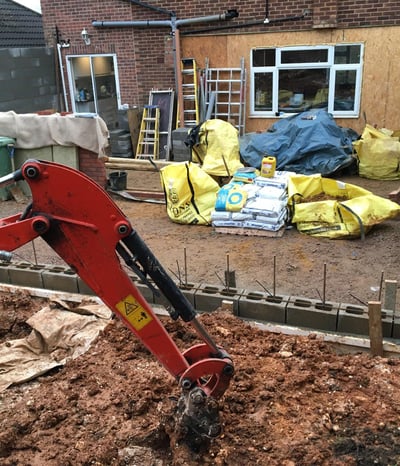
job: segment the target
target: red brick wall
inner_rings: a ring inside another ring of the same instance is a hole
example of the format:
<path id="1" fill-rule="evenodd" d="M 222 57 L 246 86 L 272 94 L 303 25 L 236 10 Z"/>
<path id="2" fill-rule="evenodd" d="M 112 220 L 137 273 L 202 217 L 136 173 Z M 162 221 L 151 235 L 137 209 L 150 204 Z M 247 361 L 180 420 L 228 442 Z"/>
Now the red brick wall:
<path id="1" fill-rule="evenodd" d="M 152 88 L 164 89 L 175 88 L 174 73 L 171 57 L 171 27 L 119 28 L 93 28 L 92 20 L 121 21 L 170 20 L 169 15 L 159 13 L 124 0 L 88 0 L 84 2 L 80 0 L 41 0 L 45 37 L 49 45 L 54 45 L 56 26 L 62 39 L 71 39 L 71 48 L 62 50 L 63 54 L 78 54 L 115 52 L 117 56 L 121 91 L 121 102 L 133 105 L 147 104 L 149 92 Z M 236 29 L 225 29 L 215 33 L 227 33 L 242 34 L 248 32 L 291 30 L 304 30 L 325 27 L 335 27 L 342 28 L 400 24 L 400 2 L 387 1 L 375 2 L 368 0 L 314 0 L 308 1 L 280 0 L 275 2 L 269 1 L 269 24 Z M 194 18 L 221 14 L 229 9 L 237 9 L 240 17 L 231 22 L 222 22 L 180 27 L 181 39 L 189 31 L 212 27 L 239 24 L 257 20 L 261 22 L 265 18 L 266 6 L 265 0 L 172 0 L 168 1 L 153 0 L 147 4 L 175 12 L 177 19 Z M 310 9 L 312 15 L 302 20 L 275 23 L 274 20 L 290 16 L 301 15 L 304 9 Z M 80 34 L 85 27 L 91 36 L 91 46 L 84 46 Z"/>
<path id="2" fill-rule="evenodd" d="M 107 177 L 105 165 L 104 160 L 100 159 L 97 154 L 93 152 L 83 148 L 79 147 L 79 169 L 88 176 L 96 182 L 102 187 L 105 188 L 107 184 Z"/>

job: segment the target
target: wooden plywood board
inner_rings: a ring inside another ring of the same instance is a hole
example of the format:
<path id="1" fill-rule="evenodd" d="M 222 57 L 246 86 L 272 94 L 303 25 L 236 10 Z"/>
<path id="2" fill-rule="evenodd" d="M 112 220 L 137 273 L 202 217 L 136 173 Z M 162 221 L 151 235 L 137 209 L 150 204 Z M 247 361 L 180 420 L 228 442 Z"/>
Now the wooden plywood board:
<path id="1" fill-rule="evenodd" d="M 397 110 L 400 106 L 400 93 L 398 93 L 398 85 L 400 73 L 400 62 L 397 58 L 395 51 L 400 38 L 400 27 L 391 26 L 348 29 L 337 29 L 275 32 L 268 30 L 264 33 L 244 33 L 240 30 L 231 30 L 218 36 L 192 36 L 188 37 L 182 36 L 182 47 L 183 53 L 189 53 L 199 63 L 204 63 L 206 57 L 217 67 L 235 67 L 238 57 L 245 56 L 245 66 L 250 72 L 250 57 L 251 49 L 255 47 L 292 46 L 302 46 L 322 44 L 359 43 L 364 43 L 364 57 L 360 115 L 355 118 L 339 118 L 335 120 L 339 126 L 350 127 L 361 134 L 365 126 L 364 113 L 369 124 L 394 130 L 400 129 L 400 114 Z M 277 120 L 273 118 L 250 118 L 247 114 L 246 125 L 246 132 L 262 131 Z M 247 89 L 247 101 L 249 101 L 249 90 L 250 80 L 248 80 Z"/>

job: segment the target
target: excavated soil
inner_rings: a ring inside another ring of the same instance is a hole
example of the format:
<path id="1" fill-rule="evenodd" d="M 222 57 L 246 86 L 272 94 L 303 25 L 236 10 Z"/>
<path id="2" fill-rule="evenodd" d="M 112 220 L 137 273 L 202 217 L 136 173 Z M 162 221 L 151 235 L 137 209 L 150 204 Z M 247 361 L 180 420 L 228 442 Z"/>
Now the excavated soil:
<path id="1" fill-rule="evenodd" d="M 232 357 L 236 369 L 230 386 L 220 401 L 223 432 L 205 451 L 193 451 L 170 435 L 170 424 L 179 390 L 176 383 L 143 346 L 117 319 L 113 319 L 84 355 L 27 383 L 11 387 L 0 394 L 0 463 L 6 465 L 139 465 L 143 466 L 180 465 L 238 465 L 253 464 L 277 466 L 340 465 L 400 465 L 400 358 L 394 356 L 372 357 L 368 352 L 337 350 L 315 335 L 306 336 L 284 335 L 261 329 L 238 319 L 221 309 L 209 311 L 198 318 L 213 337 Z M 317 298 L 323 288 L 323 269 L 326 265 L 326 299 L 338 302 L 358 303 L 377 299 L 382 278 L 399 281 L 399 255 L 400 223 L 396 220 L 387 221 L 373 229 L 364 240 L 334 240 L 317 239 L 301 235 L 294 229 L 287 230 L 281 238 L 246 237 L 216 233 L 209 227 L 176 225 L 167 219 L 164 205 L 125 201 L 116 197 L 117 202 L 166 269 L 176 275 L 183 274 L 192 282 L 217 284 L 223 279 L 229 259 L 229 269 L 235 272 L 237 287 L 255 290 L 274 287 L 274 257 L 276 262 L 275 283 L 277 293 Z M 44 305 L 44 301 L 19 292 L 0 294 L 0 342 L 21 338 L 31 331 L 25 320 Z M 42 263 L 63 263 L 40 239 L 16 251 L 16 259 Z M 168 331 L 182 350 L 198 342 L 190 326 L 162 317 Z M 398 188 L 398 182 L 381 182 L 354 178 L 346 180 L 386 197 L 389 192 Z M 128 187 L 136 189 L 149 189 L 159 181 L 147 175 L 129 180 Z M 9 215 L 24 207 L 8 200 L 0 204 L 1 216 Z"/>

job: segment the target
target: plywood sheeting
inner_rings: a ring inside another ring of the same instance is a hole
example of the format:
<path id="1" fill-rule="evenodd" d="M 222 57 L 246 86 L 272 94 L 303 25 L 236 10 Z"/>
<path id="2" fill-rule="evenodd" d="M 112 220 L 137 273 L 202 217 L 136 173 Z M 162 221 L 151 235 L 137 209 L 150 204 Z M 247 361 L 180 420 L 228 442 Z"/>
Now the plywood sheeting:
<path id="1" fill-rule="evenodd" d="M 361 133 L 365 125 L 365 117 L 370 124 L 395 130 L 400 129 L 400 94 L 397 89 L 400 79 L 400 62 L 397 57 L 396 49 L 400 39 L 400 27 L 373 27 L 369 28 L 345 29 L 329 29 L 293 32 L 267 32 L 263 34 L 241 33 L 212 36 L 200 36 L 182 37 L 182 47 L 184 55 L 194 57 L 201 68 L 207 56 L 215 67 L 236 67 L 240 57 L 245 57 L 245 67 L 249 73 L 250 67 L 250 52 L 253 47 L 308 45 L 360 42 L 365 43 L 363 77 L 360 114 L 358 118 L 348 118 L 336 119 L 338 125 L 351 128 Z M 262 130 L 271 126 L 275 119 L 271 118 L 250 118 L 247 113 L 246 128 L 247 132 Z M 248 79 L 247 88 L 247 101 L 249 98 L 249 91 L 250 79 Z"/>

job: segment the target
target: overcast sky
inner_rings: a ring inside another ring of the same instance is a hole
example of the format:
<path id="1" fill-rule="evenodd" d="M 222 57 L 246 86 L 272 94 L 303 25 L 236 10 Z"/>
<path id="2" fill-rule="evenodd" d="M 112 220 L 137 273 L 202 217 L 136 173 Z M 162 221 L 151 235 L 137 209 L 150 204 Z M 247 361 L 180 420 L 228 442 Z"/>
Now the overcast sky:
<path id="1" fill-rule="evenodd" d="M 40 0 L 12 0 L 19 4 L 23 5 L 29 8 L 34 11 L 41 13 L 41 9 Z"/>

